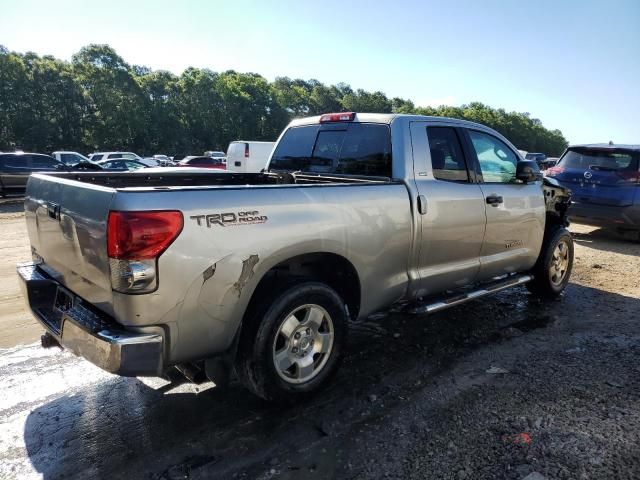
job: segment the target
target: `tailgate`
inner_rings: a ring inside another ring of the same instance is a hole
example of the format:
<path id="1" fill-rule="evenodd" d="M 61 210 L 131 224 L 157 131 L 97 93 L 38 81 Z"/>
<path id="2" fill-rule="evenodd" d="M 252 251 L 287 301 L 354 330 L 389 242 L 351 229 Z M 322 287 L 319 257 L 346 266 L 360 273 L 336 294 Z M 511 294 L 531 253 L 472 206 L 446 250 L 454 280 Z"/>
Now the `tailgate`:
<path id="1" fill-rule="evenodd" d="M 572 192 L 572 197 L 573 201 L 581 203 L 591 203 L 600 205 L 619 206 L 627 206 L 633 204 L 635 192 L 638 187 L 637 184 L 629 182 L 615 172 L 602 172 L 595 170 L 584 170 L 568 169 L 555 177 L 559 182 L 569 188 Z"/>
<path id="2" fill-rule="evenodd" d="M 112 297 L 109 264 L 106 245 L 106 227 L 109 208 L 115 191 L 112 189 L 47 175 L 33 175 L 28 182 L 25 203 L 25 213 L 29 237 L 33 253 L 43 261 L 42 268 L 70 290 L 108 313 L 112 313 L 111 301 Z"/>
<path id="3" fill-rule="evenodd" d="M 638 156 L 636 152 L 618 148 L 570 147 L 556 166 L 547 170 L 546 175 L 554 178 L 572 190 L 572 197 L 575 202 L 621 207 L 633 205 L 635 193 L 639 186 L 640 174 L 638 167 Z"/>

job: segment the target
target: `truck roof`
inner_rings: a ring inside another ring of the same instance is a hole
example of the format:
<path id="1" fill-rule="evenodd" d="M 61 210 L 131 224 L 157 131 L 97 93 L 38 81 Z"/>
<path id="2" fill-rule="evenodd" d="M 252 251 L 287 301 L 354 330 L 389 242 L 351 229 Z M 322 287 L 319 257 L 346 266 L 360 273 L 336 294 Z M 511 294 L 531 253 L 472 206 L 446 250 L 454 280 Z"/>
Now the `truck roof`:
<path id="1" fill-rule="evenodd" d="M 354 122 L 361 122 L 382 123 L 391 124 L 394 120 L 401 119 L 424 121 L 444 122 L 456 124 L 463 126 L 472 126 L 476 127 L 487 128 L 486 126 L 470 121 L 447 117 L 406 114 L 380 113 L 356 113 Z M 289 126 L 293 126 L 315 124 L 319 123 L 322 114 L 317 116 L 307 117 L 293 120 Z"/>

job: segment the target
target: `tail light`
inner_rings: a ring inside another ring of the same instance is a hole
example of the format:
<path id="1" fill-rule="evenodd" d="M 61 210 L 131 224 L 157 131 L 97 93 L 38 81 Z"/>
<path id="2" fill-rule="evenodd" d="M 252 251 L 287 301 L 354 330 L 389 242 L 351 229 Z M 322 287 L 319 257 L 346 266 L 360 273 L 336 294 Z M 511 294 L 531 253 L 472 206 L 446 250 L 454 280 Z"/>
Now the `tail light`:
<path id="1" fill-rule="evenodd" d="M 562 167 L 556 166 L 555 166 L 548 168 L 545 172 L 546 176 L 554 176 L 562 173 L 566 170 Z"/>
<path id="2" fill-rule="evenodd" d="M 157 260 L 161 255 L 179 235 L 183 227 L 183 214 L 179 211 L 136 211 L 132 212 L 110 211 L 107 226 L 107 250 L 110 263 L 112 289 L 122 293 L 148 293 L 154 291 L 157 287 Z"/>
<path id="3" fill-rule="evenodd" d="M 355 112 L 344 112 L 342 113 L 335 113 L 323 114 L 320 118 L 319 122 L 322 123 L 336 122 L 349 121 L 353 121 L 355 117 Z"/>
<path id="4" fill-rule="evenodd" d="M 622 177 L 624 183 L 632 183 L 630 184 L 640 183 L 640 171 L 617 171 L 617 174 L 621 177 Z"/>
<path id="5" fill-rule="evenodd" d="M 250 154 L 249 148 L 250 148 L 248 143 L 245 143 L 245 147 L 244 156 L 245 158 L 249 158 Z"/>

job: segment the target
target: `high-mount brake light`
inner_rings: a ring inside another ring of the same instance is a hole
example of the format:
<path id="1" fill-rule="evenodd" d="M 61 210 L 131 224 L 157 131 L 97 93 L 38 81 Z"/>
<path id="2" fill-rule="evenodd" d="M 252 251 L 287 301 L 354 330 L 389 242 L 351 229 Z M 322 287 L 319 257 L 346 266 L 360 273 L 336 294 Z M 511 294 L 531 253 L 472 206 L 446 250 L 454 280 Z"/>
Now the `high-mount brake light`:
<path id="1" fill-rule="evenodd" d="M 250 148 L 249 143 L 245 143 L 244 157 L 247 158 L 249 158 L 250 154 Z"/>
<path id="2" fill-rule="evenodd" d="M 344 112 L 340 113 L 330 113 L 321 115 L 320 119 L 320 123 L 338 122 L 349 121 L 353 121 L 355 117 L 355 112 Z"/>
<path id="3" fill-rule="evenodd" d="M 107 223 L 107 249 L 110 267 L 112 290 L 123 293 L 149 293 L 155 291 L 158 285 L 157 274 L 157 259 L 179 235 L 183 228 L 183 214 L 179 211 L 136 211 L 130 212 L 110 211 Z"/>

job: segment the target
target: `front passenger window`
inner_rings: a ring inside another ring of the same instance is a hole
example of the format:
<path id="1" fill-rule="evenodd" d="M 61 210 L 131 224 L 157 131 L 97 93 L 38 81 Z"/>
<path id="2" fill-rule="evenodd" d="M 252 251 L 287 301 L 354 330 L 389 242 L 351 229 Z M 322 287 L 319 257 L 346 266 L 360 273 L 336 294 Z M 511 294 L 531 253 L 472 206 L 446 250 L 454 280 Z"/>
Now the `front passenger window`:
<path id="1" fill-rule="evenodd" d="M 481 132 L 473 130 L 469 130 L 469 135 L 478 159 L 483 179 L 485 183 L 515 183 L 516 175 L 517 158 L 514 152 L 503 142 L 497 138 Z"/>
<path id="2" fill-rule="evenodd" d="M 433 174 L 436 179 L 449 181 L 464 182 L 468 182 L 469 178 L 466 164 L 459 139 L 456 130 L 451 127 L 427 127 L 427 134 L 430 150 Z"/>

